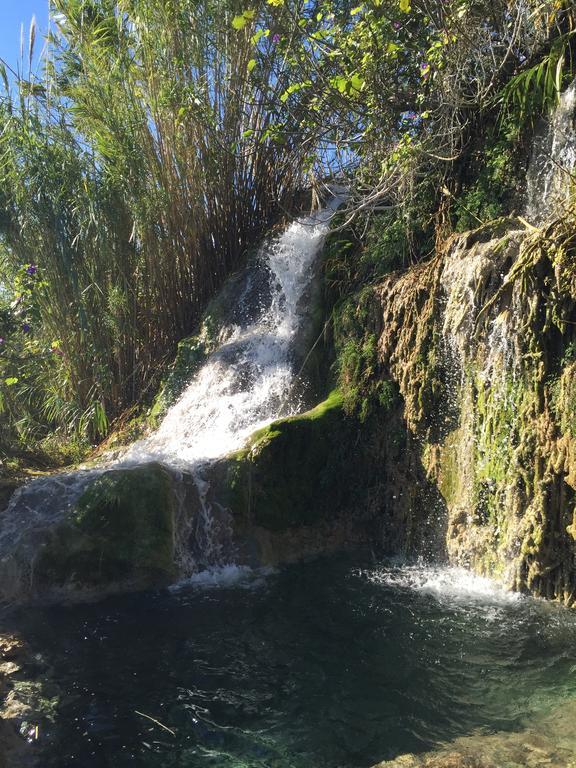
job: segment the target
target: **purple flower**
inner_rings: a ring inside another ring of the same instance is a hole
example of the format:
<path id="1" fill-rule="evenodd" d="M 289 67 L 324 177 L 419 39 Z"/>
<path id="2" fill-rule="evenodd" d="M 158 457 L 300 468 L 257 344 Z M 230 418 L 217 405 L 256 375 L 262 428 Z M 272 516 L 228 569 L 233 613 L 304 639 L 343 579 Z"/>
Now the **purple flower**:
<path id="1" fill-rule="evenodd" d="M 395 21 L 392 25 L 395 30 L 400 30 L 402 25 L 401 24 L 399 21 Z"/>
<path id="2" fill-rule="evenodd" d="M 4 338 L 0 337 L 0 345 L 4 344 L 5 342 Z"/>
<path id="3" fill-rule="evenodd" d="M 22 332 L 26 334 L 30 332 L 31 328 L 30 324 L 26 322 L 25 321 L 22 325 Z"/>
<path id="4" fill-rule="evenodd" d="M 31 264 L 27 267 L 26 272 L 27 274 L 32 276 L 36 274 L 37 270 L 37 269 L 36 265 L 32 264 Z"/>
<path id="5" fill-rule="evenodd" d="M 274 34 L 272 38 L 272 42 L 275 44 L 279 43 L 281 39 L 280 35 L 278 34 Z"/>

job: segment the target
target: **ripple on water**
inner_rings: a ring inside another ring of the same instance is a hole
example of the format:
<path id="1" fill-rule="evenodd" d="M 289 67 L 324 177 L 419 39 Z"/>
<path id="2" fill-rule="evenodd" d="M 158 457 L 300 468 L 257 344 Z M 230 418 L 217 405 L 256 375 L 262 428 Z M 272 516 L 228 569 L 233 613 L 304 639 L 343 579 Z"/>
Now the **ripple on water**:
<path id="1" fill-rule="evenodd" d="M 494 583 L 459 570 L 388 564 L 360 564 L 336 557 L 265 572 L 229 566 L 204 572 L 166 592 L 112 598 L 98 605 L 28 610 L 13 620 L 48 660 L 63 695 L 55 724 L 45 731 L 47 739 L 42 768 L 142 766 L 146 768 L 239 768 L 363 768 L 404 753 L 422 753 L 446 743 L 498 733 L 512 735 L 529 731 L 556 709 L 576 701 L 576 619 L 570 611 L 506 592 Z M 558 734 L 563 750 L 576 749 L 567 733 Z M 175 732 L 173 736 L 136 712 L 153 717 Z"/>

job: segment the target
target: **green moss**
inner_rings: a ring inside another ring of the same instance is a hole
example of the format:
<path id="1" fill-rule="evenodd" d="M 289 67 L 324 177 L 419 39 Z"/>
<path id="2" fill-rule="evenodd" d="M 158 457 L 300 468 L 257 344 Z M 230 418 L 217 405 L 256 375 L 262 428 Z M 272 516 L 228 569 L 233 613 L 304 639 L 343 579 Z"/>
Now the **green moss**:
<path id="1" fill-rule="evenodd" d="M 447 505 L 451 505 L 458 499 L 461 494 L 461 484 L 462 474 L 458 458 L 458 448 L 461 437 L 460 431 L 456 430 L 449 435 L 445 441 L 443 446 L 440 461 L 440 469 L 438 481 L 439 489 Z"/>
<path id="2" fill-rule="evenodd" d="M 178 345 L 176 357 L 162 383 L 147 417 L 154 427 L 176 401 L 210 354 L 216 349 L 221 332 L 227 321 L 231 308 L 236 304 L 238 290 L 244 273 L 240 272 L 230 276 L 218 294 L 209 303 L 200 322 L 197 333 L 181 340 Z"/>
<path id="3" fill-rule="evenodd" d="M 463 232 L 477 228 L 479 224 L 490 222 L 509 213 L 521 197 L 523 189 L 525 170 L 523 166 L 523 159 L 521 139 L 517 126 L 510 124 L 504 126 L 499 126 L 478 135 L 477 142 L 468 159 L 462 191 L 456 199 L 453 209 L 454 228 L 458 232 Z"/>
<path id="4" fill-rule="evenodd" d="M 554 415 L 556 423 L 562 432 L 568 432 L 572 437 L 576 438 L 576 363 L 572 362 L 572 356 L 566 358 L 561 374 L 549 382 L 550 399 L 552 411 Z"/>
<path id="5" fill-rule="evenodd" d="M 167 470 L 156 463 L 129 469 L 112 470 L 103 474 L 90 485 L 78 502 L 76 510 L 70 521 L 55 530 L 49 543 L 43 550 L 35 567 L 35 581 L 44 585 L 104 585 L 120 580 L 132 580 L 149 583 L 168 578 L 174 573 L 174 498 L 171 478 Z"/>
<path id="6" fill-rule="evenodd" d="M 311 410 L 301 415 L 277 421 L 256 433 L 246 448 L 234 455 L 226 463 L 223 493 L 219 494 L 244 526 L 256 525 L 272 531 L 281 531 L 301 526 L 310 526 L 323 521 L 334 519 L 346 509 L 360 509 L 374 469 L 374 460 L 370 461 L 366 437 L 368 430 L 360 432 L 358 422 L 345 415 L 341 393 L 333 391 L 327 399 Z"/>
<path id="7" fill-rule="evenodd" d="M 212 348 L 210 340 L 203 329 L 199 334 L 186 338 L 179 342 L 175 360 L 153 403 L 149 416 L 152 424 L 156 424 L 182 393 L 187 385 L 206 359 Z"/>
<path id="8" fill-rule="evenodd" d="M 324 278 L 334 304 L 340 300 L 358 292 L 367 285 L 373 284 L 393 272 L 406 269 L 410 264 L 433 253 L 435 236 L 433 215 L 437 202 L 437 190 L 431 178 L 419 184 L 415 198 L 407 198 L 399 205 L 382 212 L 357 215 L 353 222 L 346 223 L 346 214 L 341 214 L 333 220 L 334 231 L 328 236 L 324 251 Z"/>
<path id="9" fill-rule="evenodd" d="M 340 304 L 334 311 L 334 342 L 336 354 L 335 367 L 336 376 L 345 412 L 358 418 L 363 424 L 378 408 L 388 410 L 398 401 L 399 392 L 397 385 L 383 375 L 379 362 L 378 343 L 378 328 L 375 324 L 379 310 L 375 292 L 369 287 Z"/>
<path id="10" fill-rule="evenodd" d="M 244 462 L 243 471 L 236 475 L 236 491 L 241 490 L 237 483 L 244 483 L 243 501 L 250 506 L 243 511 L 253 523 L 275 531 L 300 525 L 314 524 L 329 511 L 323 500 L 328 497 L 332 499 L 333 509 L 340 504 L 343 489 L 342 482 L 343 458 L 347 450 L 342 399 L 338 393 L 332 393 L 326 401 L 303 415 L 275 422 L 255 435 L 248 448 L 236 458 Z"/>
<path id="11" fill-rule="evenodd" d="M 365 238 L 365 246 L 361 255 L 361 264 L 363 273 L 373 279 L 380 279 L 395 271 L 405 269 L 416 260 L 420 260 L 433 252 L 435 241 L 435 237 L 432 214 L 436 206 L 437 191 L 432 184 L 423 183 L 417 191 L 417 198 L 405 201 L 404 205 L 373 217 Z"/>

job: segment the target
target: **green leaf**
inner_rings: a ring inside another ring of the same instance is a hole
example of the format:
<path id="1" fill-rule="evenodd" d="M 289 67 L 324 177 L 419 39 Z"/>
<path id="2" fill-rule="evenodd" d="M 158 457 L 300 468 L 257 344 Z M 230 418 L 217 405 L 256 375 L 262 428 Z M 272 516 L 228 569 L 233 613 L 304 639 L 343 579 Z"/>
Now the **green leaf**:
<path id="1" fill-rule="evenodd" d="M 357 74 L 353 74 L 351 77 L 341 76 L 334 78 L 333 83 L 340 93 L 346 93 L 351 96 L 353 92 L 359 92 L 364 85 L 364 78 Z"/>
<path id="2" fill-rule="evenodd" d="M 268 37 L 270 33 L 270 29 L 260 29 L 251 37 L 251 42 L 255 45 L 259 42 L 262 37 Z"/>
<path id="3" fill-rule="evenodd" d="M 249 73 L 251 73 L 255 67 L 256 67 L 257 63 L 256 59 L 252 59 L 248 62 L 247 67 L 248 74 Z"/>
<path id="4" fill-rule="evenodd" d="M 18 378 L 15 377 L 5 378 L 4 383 L 8 386 L 12 386 L 18 383 Z"/>
<path id="5" fill-rule="evenodd" d="M 351 88 L 357 91 L 361 90 L 364 84 L 364 78 L 357 74 L 353 74 L 349 81 Z"/>
<path id="6" fill-rule="evenodd" d="M 404 13 L 410 13 L 411 9 L 411 5 L 410 0 L 400 0 L 399 4 L 400 10 Z"/>
<path id="7" fill-rule="evenodd" d="M 337 89 L 342 93 L 346 92 L 348 80 L 345 76 L 339 76 L 334 79 L 334 84 Z"/>
<path id="8" fill-rule="evenodd" d="M 232 25 L 234 29 L 239 30 L 243 29 L 246 25 L 248 21 L 252 21 L 255 17 L 255 11 L 251 9 L 247 9 L 240 15 L 234 17 L 232 21 Z"/>

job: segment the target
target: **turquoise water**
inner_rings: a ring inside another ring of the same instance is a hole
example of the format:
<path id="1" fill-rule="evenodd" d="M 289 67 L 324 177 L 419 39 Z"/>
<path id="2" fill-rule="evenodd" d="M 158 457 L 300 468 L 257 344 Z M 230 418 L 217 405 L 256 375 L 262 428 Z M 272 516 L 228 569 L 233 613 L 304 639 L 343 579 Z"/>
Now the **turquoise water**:
<path id="1" fill-rule="evenodd" d="M 95 605 L 29 610 L 12 617 L 11 622 L 40 652 L 61 692 L 54 723 L 43 729 L 42 767 L 122 768 L 129 765 L 150 768 L 339 768 L 365 767 L 408 751 L 423 751 L 471 732 L 520 731 L 533 716 L 576 696 L 576 617 L 568 610 L 502 592 L 490 583 L 458 571 L 326 559 L 261 574 L 233 568 L 169 591 L 114 598 Z"/>

